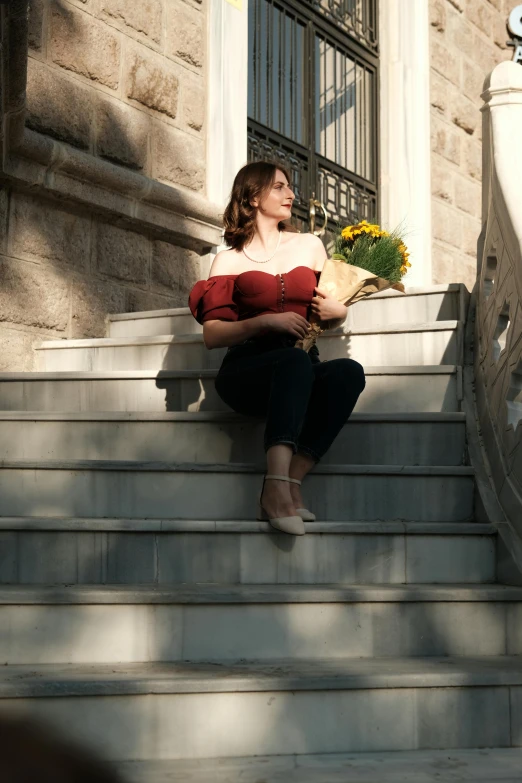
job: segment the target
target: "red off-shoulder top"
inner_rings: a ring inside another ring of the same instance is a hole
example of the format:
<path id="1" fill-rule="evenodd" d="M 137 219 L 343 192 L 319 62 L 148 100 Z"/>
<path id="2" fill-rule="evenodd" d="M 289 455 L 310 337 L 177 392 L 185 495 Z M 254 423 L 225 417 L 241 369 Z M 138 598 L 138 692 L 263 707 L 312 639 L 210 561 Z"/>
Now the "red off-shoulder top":
<path id="1" fill-rule="evenodd" d="M 200 323 L 215 319 L 230 321 L 243 320 L 263 314 L 288 312 L 293 311 L 309 319 L 309 308 L 321 273 L 306 266 L 298 266 L 286 273 L 280 274 L 272 274 L 257 270 L 250 270 L 234 275 L 216 275 L 196 283 L 189 294 L 188 303 L 193 316 Z"/>

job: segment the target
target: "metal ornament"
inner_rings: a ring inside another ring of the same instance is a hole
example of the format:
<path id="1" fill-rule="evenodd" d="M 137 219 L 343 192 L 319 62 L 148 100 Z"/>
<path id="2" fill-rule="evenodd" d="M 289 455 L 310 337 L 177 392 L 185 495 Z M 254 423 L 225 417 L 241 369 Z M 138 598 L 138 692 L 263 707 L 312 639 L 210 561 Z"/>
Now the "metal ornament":
<path id="1" fill-rule="evenodd" d="M 309 200 L 309 216 L 310 232 L 319 237 L 325 234 L 326 227 L 328 220 L 328 214 L 324 204 L 320 201 L 315 199 L 315 192 L 312 192 L 312 196 Z M 316 212 L 316 208 L 320 208 L 323 213 L 323 224 L 320 229 L 315 229 Z"/>
<path id="2" fill-rule="evenodd" d="M 508 28 L 512 35 L 512 40 L 507 42 L 507 45 L 515 49 L 513 57 L 514 62 L 522 64 L 522 5 L 518 5 L 510 12 L 508 23 Z"/>

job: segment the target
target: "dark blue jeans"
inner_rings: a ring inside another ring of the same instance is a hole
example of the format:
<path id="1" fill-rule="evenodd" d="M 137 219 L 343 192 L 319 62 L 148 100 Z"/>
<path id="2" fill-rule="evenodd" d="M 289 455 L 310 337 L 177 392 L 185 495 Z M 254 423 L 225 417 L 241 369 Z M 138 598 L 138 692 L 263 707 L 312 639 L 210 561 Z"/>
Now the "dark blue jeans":
<path id="1" fill-rule="evenodd" d="M 320 362 L 317 349 L 310 354 L 293 346 L 296 340 L 290 336 L 278 335 L 263 339 L 248 340 L 230 348 L 225 356 L 215 382 L 216 391 L 222 400 L 235 411 L 249 416 L 266 418 L 264 441 L 265 453 L 273 444 L 289 444 L 294 454 L 298 451 L 308 455 L 317 462 L 323 457 L 351 414 L 359 396 L 365 386 L 364 369 L 358 362 L 348 358 L 342 358 Z"/>

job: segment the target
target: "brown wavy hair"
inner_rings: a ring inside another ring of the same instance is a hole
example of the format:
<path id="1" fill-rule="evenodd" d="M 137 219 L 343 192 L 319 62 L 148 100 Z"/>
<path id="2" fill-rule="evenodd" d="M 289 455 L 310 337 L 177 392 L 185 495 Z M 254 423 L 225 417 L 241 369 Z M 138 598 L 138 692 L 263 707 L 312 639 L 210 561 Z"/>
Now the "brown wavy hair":
<path id="1" fill-rule="evenodd" d="M 235 177 L 229 202 L 224 212 L 223 219 L 225 229 L 224 234 L 225 244 L 240 252 L 254 237 L 256 230 L 256 219 L 257 207 L 250 205 L 253 199 L 261 200 L 270 189 L 275 179 L 276 171 L 280 170 L 291 184 L 291 177 L 289 171 L 281 164 L 269 161 L 255 161 L 247 164 L 241 168 Z M 278 223 L 279 230 L 299 233 L 297 228 L 284 221 Z"/>

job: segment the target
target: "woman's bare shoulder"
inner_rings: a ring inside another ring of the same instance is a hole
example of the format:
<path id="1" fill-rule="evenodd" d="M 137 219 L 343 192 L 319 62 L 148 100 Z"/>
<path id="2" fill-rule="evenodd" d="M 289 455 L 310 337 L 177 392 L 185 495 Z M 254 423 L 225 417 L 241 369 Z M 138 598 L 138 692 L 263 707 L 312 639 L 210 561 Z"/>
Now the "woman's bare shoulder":
<path id="1" fill-rule="evenodd" d="M 233 275 L 237 273 L 236 271 L 238 260 L 238 253 L 232 248 L 220 251 L 216 255 L 212 263 L 209 274 L 209 277 L 219 275 Z"/>
<path id="2" fill-rule="evenodd" d="M 304 233 L 300 235 L 309 247 L 319 251 L 324 250 L 324 246 L 322 240 L 316 235 L 312 233 Z"/>
<path id="3" fill-rule="evenodd" d="M 288 244 L 293 243 L 302 247 L 319 249 L 317 248 L 323 247 L 321 239 L 312 233 L 306 232 L 286 232 L 284 241 Z"/>
<path id="4" fill-rule="evenodd" d="M 303 242 L 303 246 L 306 250 L 309 257 L 309 265 L 316 271 L 321 271 L 325 261 L 327 258 L 327 253 L 321 239 L 317 236 L 311 233 L 306 233 L 301 235 Z"/>

